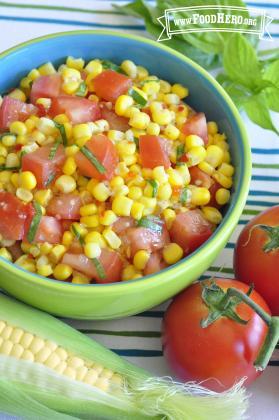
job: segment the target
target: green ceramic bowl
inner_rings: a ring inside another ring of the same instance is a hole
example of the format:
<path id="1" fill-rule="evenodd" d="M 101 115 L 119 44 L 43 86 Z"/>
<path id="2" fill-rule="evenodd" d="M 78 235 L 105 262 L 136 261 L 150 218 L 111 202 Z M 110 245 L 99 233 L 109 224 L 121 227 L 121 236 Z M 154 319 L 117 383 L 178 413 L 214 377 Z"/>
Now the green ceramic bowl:
<path id="1" fill-rule="evenodd" d="M 120 62 L 125 59 L 130 59 L 148 68 L 151 73 L 171 82 L 179 82 L 189 87 L 190 92 L 189 103 L 197 110 L 205 112 L 208 120 L 215 120 L 221 129 L 227 134 L 236 171 L 232 196 L 223 221 L 209 240 L 193 253 L 176 264 L 156 274 L 137 280 L 104 285 L 75 285 L 49 279 L 28 272 L 0 258 L 0 287 L 20 300 L 51 313 L 61 316 L 84 319 L 111 319 L 135 314 L 159 304 L 177 293 L 197 279 L 210 265 L 224 247 L 235 227 L 242 212 L 248 192 L 251 170 L 250 148 L 241 119 L 235 106 L 222 88 L 205 70 L 184 56 L 158 43 L 143 38 L 106 31 L 77 31 L 46 36 L 22 44 L 5 52 L 0 55 L 0 92 L 4 92 L 15 85 L 30 69 L 50 60 L 56 64 L 61 63 L 69 55 L 77 57 L 81 56 L 88 60 L 94 57 Z"/>

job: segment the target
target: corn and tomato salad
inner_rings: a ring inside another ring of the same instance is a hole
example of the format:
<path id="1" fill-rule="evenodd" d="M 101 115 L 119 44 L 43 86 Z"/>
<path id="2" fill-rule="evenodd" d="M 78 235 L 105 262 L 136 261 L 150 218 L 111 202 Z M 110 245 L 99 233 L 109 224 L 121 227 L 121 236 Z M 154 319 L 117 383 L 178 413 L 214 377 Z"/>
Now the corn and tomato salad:
<path id="1" fill-rule="evenodd" d="M 127 59 L 118 65 L 107 60 L 94 59 L 86 63 L 83 59 L 69 56 L 57 69 L 49 62 L 31 70 L 21 81 L 19 85 L 1 98 L 0 117 L 0 256 L 33 273 L 63 281 L 79 284 L 104 283 L 137 279 L 164 269 L 191 253 L 210 237 L 222 219 L 221 207 L 229 203 L 234 171 L 225 134 L 220 133 L 216 121 L 207 121 L 204 113 L 194 111 L 185 101 L 189 93 L 188 88 L 177 83 L 172 84 L 149 73 L 147 69 Z"/>

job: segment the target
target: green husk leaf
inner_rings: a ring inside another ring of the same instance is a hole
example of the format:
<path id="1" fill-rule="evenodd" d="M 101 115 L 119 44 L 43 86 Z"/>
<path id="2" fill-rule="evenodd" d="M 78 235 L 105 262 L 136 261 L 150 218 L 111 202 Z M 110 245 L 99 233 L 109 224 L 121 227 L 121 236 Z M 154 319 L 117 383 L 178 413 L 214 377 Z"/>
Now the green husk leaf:
<path id="1" fill-rule="evenodd" d="M 66 131 L 64 125 L 59 123 L 55 121 L 54 122 L 55 126 L 59 131 L 61 136 L 62 142 L 65 147 L 67 146 L 67 138 Z"/>
<path id="2" fill-rule="evenodd" d="M 35 238 L 42 216 L 42 210 L 40 205 L 36 202 L 33 203 L 35 214 L 31 222 L 29 230 L 27 234 L 27 238 L 30 243 L 32 243 Z"/>

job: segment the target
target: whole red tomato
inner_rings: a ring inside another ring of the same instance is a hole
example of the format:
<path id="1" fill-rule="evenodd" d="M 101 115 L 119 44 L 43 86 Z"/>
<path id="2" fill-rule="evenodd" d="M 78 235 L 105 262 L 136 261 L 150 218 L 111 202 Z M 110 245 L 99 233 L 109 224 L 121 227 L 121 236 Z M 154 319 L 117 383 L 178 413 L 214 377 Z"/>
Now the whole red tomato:
<path id="1" fill-rule="evenodd" d="M 247 224 L 239 236 L 235 249 L 234 258 L 234 268 L 236 277 L 240 280 L 248 284 L 254 284 L 255 289 L 263 296 L 270 308 L 273 315 L 279 315 L 279 206 L 275 206 L 258 215 Z"/>
<path id="2" fill-rule="evenodd" d="M 210 325 L 205 328 L 200 327 L 201 320 L 207 318 L 209 314 L 209 308 L 201 296 L 203 288 L 202 283 L 196 283 L 188 288 L 176 297 L 168 308 L 165 314 L 162 327 L 162 341 L 164 354 L 170 366 L 180 380 L 185 381 L 205 381 L 204 386 L 216 391 L 224 391 L 232 386 L 243 377 L 247 377 L 246 385 L 252 382 L 260 373 L 254 368 L 253 363 L 257 356 L 267 334 L 267 327 L 263 320 L 245 303 L 236 304 L 233 310 L 242 320 L 249 320 L 247 324 L 241 324 L 225 316 L 220 317 Z M 223 291 L 232 287 L 247 293 L 248 286 L 236 280 L 224 279 L 216 279 L 216 285 Z M 253 291 L 249 297 L 262 307 L 270 315 L 268 306 L 258 293 Z"/>

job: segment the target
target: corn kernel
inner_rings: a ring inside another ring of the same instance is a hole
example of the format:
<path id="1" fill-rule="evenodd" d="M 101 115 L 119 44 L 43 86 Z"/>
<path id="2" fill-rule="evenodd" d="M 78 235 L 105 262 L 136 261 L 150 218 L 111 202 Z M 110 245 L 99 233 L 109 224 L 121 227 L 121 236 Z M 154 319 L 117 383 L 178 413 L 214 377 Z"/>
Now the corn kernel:
<path id="1" fill-rule="evenodd" d="M 176 169 L 170 168 L 167 171 L 168 176 L 169 174 L 169 182 L 171 186 L 183 186 L 183 179 L 179 172 Z"/>
<path id="2" fill-rule="evenodd" d="M 27 134 L 27 129 L 24 123 L 20 121 L 15 121 L 11 123 L 9 128 L 11 133 L 18 135 L 23 135 Z"/>
<path id="3" fill-rule="evenodd" d="M 85 225 L 90 228 L 94 228 L 98 226 L 99 226 L 99 216 L 97 215 L 93 215 L 89 216 L 84 216 L 80 218 L 80 222 L 84 224 Z"/>
<path id="4" fill-rule="evenodd" d="M 11 262 L 12 262 L 12 256 L 10 252 L 4 247 L 3 247 L 1 248 L 0 249 L 0 257 L 1 257 Z"/>
<path id="5" fill-rule="evenodd" d="M 16 137 L 13 135 L 4 135 L 2 138 L 2 144 L 7 147 L 10 147 L 15 145 L 16 141 Z"/>
<path id="6" fill-rule="evenodd" d="M 71 56 L 68 56 L 66 61 L 66 65 L 70 68 L 73 68 L 77 70 L 82 70 L 84 66 L 85 63 L 83 59 L 81 58 L 75 58 Z"/>
<path id="7" fill-rule="evenodd" d="M 136 150 L 136 144 L 133 142 L 129 142 L 125 140 L 123 140 L 118 143 L 116 147 L 119 155 L 122 157 L 127 155 L 131 155 L 135 154 Z"/>
<path id="8" fill-rule="evenodd" d="M 215 168 L 221 164 L 222 162 L 224 153 L 222 149 L 219 147 L 215 145 L 211 145 L 207 147 L 205 161 Z"/>
<path id="9" fill-rule="evenodd" d="M 131 209 L 134 201 L 127 197 L 118 195 L 113 199 L 112 206 L 112 211 L 118 216 L 129 216 L 131 212 Z"/>
<path id="10" fill-rule="evenodd" d="M 122 281 L 130 280 L 131 279 L 136 275 L 139 274 L 133 265 L 128 265 L 123 269 L 122 274 Z"/>
<path id="11" fill-rule="evenodd" d="M 49 260 L 53 263 L 57 264 L 62 258 L 66 251 L 66 247 L 64 245 L 60 244 L 56 245 L 51 249 L 51 250 L 49 254 Z"/>
<path id="12" fill-rule="evenodd" d="M 6 148 L 7 147 L 3 147 L 5 146 L 0 144 L 0 156 L 2 157 L 6 157 L 8 154 L 8 152 Z"/>
<path id="13" fill-rule="evenodd" d="M 168 200 L 171 198 L 172 192 L 171 184 L 167 183 L 159 186 L 157 196 L 159 200 Z"/>
<path id="14" fill-rule="evenodd" d="M 205 161 L 201 161 L 203 162 L 200 162 L 198 166 L 200 170 L 201 169 L 204 172 L 211 176 L 214 172 L 215 171 L 214 167 L 213 167 L 208 163 Z"/>
<path id="15" fill-rule="evenodd" d="M 37 184 L 37 181 L 35 176 L 32 172 L 28 171 L 24 171 L 19 174 L 18 185 L 24 189 L 31 190 L 35 188 Z"/>
<path id="16" fill-rule="evenodd" d="M 174 264 L 180 260 L 183 256 L 183 249 L 176 243 L 171 243 L 167 245 L 166 245 L 163 250 L 163 257 L 166 263 L 170 265 L 173 264 Z"/>
<path id="17" fill-rule="evenodd" d="M 202 138 L 197 135 L 191 134 L 193 135 L 190 135 L 186 136 L 185 141 L 185 145 L 187 150 L 188 150 L 194 147 L 199 146 L 204 146 L 204 142 Z"/>
<path id="18" fill-rule="evenodd" d="M 114 188 L 119 187 L 124 185 L 124 179 L 120 176 L 116 176 L 111 179 L 110 184 L 111 188 Z"/>
<path id="19" fill-rule="evenodd" d="M 62 240 L 62 244 L 66 247 L 70 246 L 73 241 L 74 237 L 74 235 L 69 231 L 65 231 L 63 234 Z"/>
<path id="20" fill-rule="evenodd" d="M 141 66 L 137 66 L 137 76 L 139 80 L 141 80 L 147 77 L 148 76 L 148 72 L 147 69 Z"/>
<path id="21" fill-rule="evenodd" d="M 218 169 L 218 172 L 224 175 L 229 177 L 233 176 L 234 172 L 234 167 L 231 165 L 227 163 L 224 163 L 224 161 Z"/>
<path id="22" fill-rule="evenodd" d="M 217 123 L 213 121 L 209 121 L 207 124 L 208 133 L 212 135 L 214 135 L 218 133 L 218 128 Z"/>
<path id="23" fill-rule="evenodd" d="M 128 76 L 132 78 L 136 78 L 137 76 L 137 67 L 134 62 L 133 62 L 130 60 L 124 60 L 121 64 L 121 68 Z"/>
<path id="24" fill-rule="evenodd" d="M 197 206 L 203 206 L 209 203 L 210 199 L 210 194 L 209 190 L 203 187 L 195 187 L 190 189 L 192 194 L 191 197 L 191 201 L 192 205 Z"/>
<path id="25" fill-rule="evenodd" d="M 62 88 L 65 93 L 70 95 L 76 92 L 79 87 L 80 83 L 80 82 L 76 80 L 72 80 L 70 81 L 65 82 L 62 84 Z"/>
<path id="26" fill-rule="evenodd" d="M 202 208 L 202 211 L 205 218 L 207 220 L 211 223 L 216 224 L 216 225 L 221 223 L 222 219 L 222 215 L 219 210 L 214 207 L 206 206 Z"/>
<path id="27" fill-rule="evenodd" d="M 3 170 L 5 171 L 0 171 L 0 182 L 4 184 L 5 184 L 9 183 L 13 175 L 11 171 Z"/>
<path id="28" fill-rule="evenodd" d="M 159 184 L 163 184 L 167 182 L 168 180 L 168 176 L 163 166 L 158 166 L 154 168 L 153 168 L 152 172 L 152 176 L 153 176 L 155 180 L 159 182 Z"/>
<path id="29" fill-rule="evenodd" d="M 232 186 L 233 182 L 231 177 L 228 177 L 217 171 L 213 174 L 213 177 L 220 185 L 226 189 L 230 189 Z"/>
<path id="30" fill-rule="evenodd" d="M 55 279 L 60 280 L 62 281 L 67 279 L 71 276 L 73 271 L 71 267 L 69 265 L 60 263 L 62 264 L 59 264 L 55 267 L 53 272 Z"/>
<path id="31" fill-rule="evenodd" d="M 23 102 L 26 102 L 26 97 L 25 93 L 21 90 L 17 88 L 15 89 L 14 90 L 10 92 L 8 96 L 9 96 L 15 99 L 19 100 Z"/>
<path id="32" fill-rule="evenodd" d="M 224 188 L 219 188 L 216 192 L 215 196 L 216 202 L 220 205 L 224 205 L 228 203 L 230 199 L 230 191 Z"/>
<path id="33" fill-rule="evenodd" d="M 157 203 L 157 202 L 156 198 L 151 198 L 143 196 L 144 197 L 141 197 L 139 201 L 144 205 L 143 215 L 149 215 L 153 213 L 156 207 Z"/>
<path id="34" fill-rule="evenodd" d="M 159 81 L 152 81 L 152 80 L 145 83 L 144 84 L 142 88 L 142 89 L 148 96 L 152 96 L 157 94 L 160 90 L 160 85 Z"/>
<path id="35" fill-rule="evenodd" d="M 105 228 L 102 234 L 109 246 L 113 249 L 118 249 L 121 245 L 121 240 L 118 236 L 113 230 L 109 228 Z"/>
<path id="36" fill-rule="evenodd" d="M 128 108 L 130 108 L 134 103 L 134 101 L 132 97 L 128 95 L 120 95 L 117 99 L 115 103 L 115 113 L 120 116 L 124 116 Z"/>
<path id="37" fill-rule="evenodd" d="M 128 124 L 137 129 L 145 129 L 148 125 L 150 123 L 150 119 L 149 115 L 143 112 L 138 112 L 140 113 L 132 114 Z"/>
<path id="38" fill-rule="evenodd" d="M 103 71 L 103 67 L 99 60 L 92 60 L 86 65 L 85 69 L 88 73 L 92 75 L 93 77 L 94 78 Z"/>
<path id="39" fill-rule="evenodd" d="M 115 143 L 119 141 L 123 140 L 124 136 L 124 133 L 120 132 L 122 131 L 116 130 L 109 130 L 107 134 L 109 140 Z"/>
<path id="40" fill-rule="evenodd" d="M 163 210 L 163 216 L 164 218 L 168 229 L 170 229 L 172 224 L 176 217 L 176 215 L 175 211 L 169 208 L 167 208 Z"/>
<path id="41" fill-rule="evenodd" d="M 73 156 L 79 151 L 79 147 L 75 145 L 72 145 L 65 148 L 66 157 L 67 155 L 68 157 Z"/>
<path id="42" fill-rule="evenodd" d="M 229 151 L 224 151 L 223 160 L 224 163 L 228 163 L 228 165 L 231 161 L 231 157 Z"/>
<path id="43" fill-rule="evenodd" d="M 196 147 L 192 147 L 187 153 L 188 161 L 188 166 L 195 166 L 197 165 L 205 159 L 207 155 L 207 151 L 204 147 L 200 146 L 194 146 Z"/>
<path id="44" fill-rule="evenodd" d="M 147 133 L 147 134 L 152 135 L 156 135 L 157 137 L 160 133 L 160 125 L 156 123 L 152 122 L 150 122 L 147 127 L 146 129 Z"/>
<path id="45" fill-rule="evenodd" d="M 149 259 L 150 255 L 146 250 L 138 250 L 134 256 L 133 261 L 134 266 L 139 270 L 143 270 L 145 267 Z"/>
<path id="46" fill-rule="evenodd" d="M 27 77 L 33 81 L 37 79 L 39 76 L 40 78 L 40 73 L 37 69 L 33 69 L 28 73 Z"/>
<path id="47" fill-rule="evenodd" d="M 72 156 L 71 156 L 67 158 L 64 164 L 62 169 L 64 174 L 69 176 L 74 174 L 76 170 L 77 166 L 75 160 Z"/>
<path id="48" fill-rule="evenodd" d="M 31 202 L 33 199 L 33 194 L 29 190 L 21 188 L 17 188 L 16 192 L 16 196 L 21 200 L 27 203 Z"/>
<path id="49" fill-rule="evenodd" d="M 100 246 L 97 243 L 93 242 L 89 242 L 84 245 L 84 249 L 85 255 L 89 258 L 99 258 L 101 254 L 101 250 Z"/>
<path id="50" fill-rule="evenodd" d="M 87 141 L 88 140 L 91 138 L 92 134 L 89 124 L 83 123 L 82 124 L 78 124 L 73 127 L 73 129 L 72 134 L 75 140 L 80 139 L 78 138 L 83 138 L 87 137 Z"/>
<path id="51" fill-rule="evenodd" d="M 139 187 L 135 186 L 131 186 L 129 189 L 128 197 L 132 199 L 133 200 L 138 200 L 142 195 L 142 189 Z"/>
<path id="52" fill-rule="evenodd" d="M 64 193 L 69 193 L 73 192 L 76 188 L 76 182 L 74 178 L 68 175 L 62 175 L 56 180 L 55 185 L 55 187 L 60 191 Z"/>
<path id="53" fill-rule="evenodd" d="M 46 207 L 48 204 L 53 195 L 51 189 L 47 189 L 43 190 L 39 190 L 35 192 L 34 197 L 35 199 L 41 206 Z"/>
<path id="54" fill-rule="evenodd" d="M 53 270 L 51 265 L 49 264 L 45 265 L 42 266 L 38 267 L 37 268 L 37 273 L 42 276 L 47 277 L 53 274 Z"/>
<path id="55" fill-rule="evenodd" d="M 93 195 L 95 199 L 101 202 L 103 202 L 107 200 L 108 199 L 110 195 L 110 191 L 108 187 L 102 182 L 99 183 L 93 187 L 92 192 Z"/>
<path id="56" fill-rule="evenodd" d="M 124 196 L 128 195 L 129 191 L 129 187 L 127 185 L 123 185 L 123 186 L 118 187 L 114 189 L 113 194 L 113 195 L 118 196 Z"/>
<path id="57" fill-rule="evenodd" d="M 189 92 L 188 89 L 180 84 L 174 84 L 171 89 L 172 93 L 176 94 L 180 99 L 183 99 L 188 96 Z"/>
<path id="58" fill-rule="evenodd" d="M 152 112 L 152 118 L 154 122 L 160 125 L 167 125 L 171 123 L 172 121 L 172 116 L 171 112 L 167 109 L 163 109 L 158 112 Z"/>
<path id="59" fill-rule="evenodd" d="M 168 105 L 178 105 L 180 101 L 179 96 L 173 93 L 168 93 L 170 94 L 165 94 L 164 97 L 164 103 L 166 103 Z"/>
<path id="60" fill-rule="evenodd" d="M 142 203 L 138 202 L 133 202 L 131 210 L 131 215 L 134 219 L 138 220 L 142 218 L 144 210 L 144 205 Z"/>
<path id="61" fill-rule="evenodd" d="M 56 72 L 56 70 L 51 62 L 47 62 L 38 68 L 40 75 L 46 75 L 55 74 Z"/>
<path id="62" fill-rule="evenodd" d="M 171 140 L 176 140 L 179 136 L 180 132 L 177 127 L 176 127 L 172 124 L 168 124 L 165 129 L 164 131 L 164 135 Z"/>
<path id="63" fill-rule="evenodd" d="M 106 210 L 103 215 L 99 217 L 100 221 L 101 224 L 105 226 L 109 226 L 113 224 L 117 219 L 117 217 L 115 213 L 111 210 Z"/>
<path id="64" fill-rule="evenodd" d="M 73 276 L 72 281 L 72 283 L 77 284 L 90 284 L 90 278 L 88 278 L 85 276 L 78 274 L 80 275 L 77 275 Z"/>

